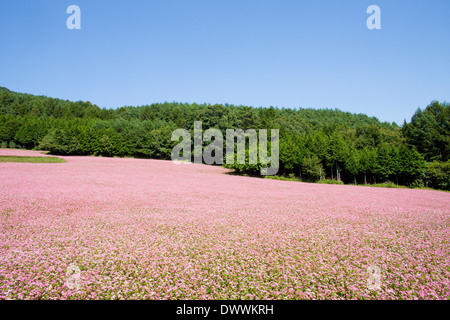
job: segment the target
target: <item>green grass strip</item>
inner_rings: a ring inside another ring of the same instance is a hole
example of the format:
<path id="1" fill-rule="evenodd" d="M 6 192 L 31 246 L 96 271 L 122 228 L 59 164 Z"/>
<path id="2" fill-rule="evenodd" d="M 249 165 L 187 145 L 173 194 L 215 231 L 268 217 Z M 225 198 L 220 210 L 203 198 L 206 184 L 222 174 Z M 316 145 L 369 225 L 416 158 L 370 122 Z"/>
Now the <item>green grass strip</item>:
<path id="1" fill-rule="evenodd" d="M 3 162 L 12 162 L 33 163 L 65 163 L 66 161 L 60 158 L 54 157 L 36 157 L 16 156 L 0 156 L 0 163 Z"/>

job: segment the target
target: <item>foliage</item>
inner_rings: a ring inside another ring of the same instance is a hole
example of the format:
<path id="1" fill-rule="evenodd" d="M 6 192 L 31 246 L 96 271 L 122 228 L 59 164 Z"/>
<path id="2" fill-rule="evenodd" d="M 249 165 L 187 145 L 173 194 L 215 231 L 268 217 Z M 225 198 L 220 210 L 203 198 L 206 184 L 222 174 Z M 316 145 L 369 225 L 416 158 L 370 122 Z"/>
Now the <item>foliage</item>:
<path id="1" fill-rule="evenodd" d="M 319 181 L 318 182 L 318 183 L 323 184 L 334 184 L 343 185 L 344 183 L 345 182 L 335 180 L 327 179 L 323 179 Z"/>
<path id="2" fill-rule="evenodd" d="M 449 158 L 449 135 L 450 108 L 448 104 L 434 101 L 424 110 L 417 110 L 409 123 L 405 123 L 402 128 L 361 114 L 353 114 L 335 109 L 303 109 L 253 108 L 248 106 L 171 103 L 167 102 L 137 107 L 128 106 L 115 109 L 100 108 L 92 103 L 80 101 L 76 102 L 13 92 L 0 86 L 0 146 L 4 147 L 47 150 L 56 155 L 92 155 L 112 157 L 138 157 L 170 160 L 172 147 L 178 143 L 171 141 L 171 133 L 178 128 L 185 128 L 193 135 L 194 121 L 202 121 L 203 129 L 218 128 L 226 136 L 226 129 L 279 129 L 280 134 L 279 167 L 278 175 L 313 181 L 325 179 L 332 181 L 350 183 L 377 184 L 389 180 L 396 184 L 413 187 L 423 185 L 443 189 L 448 188 L 447 162 Z M 248 144 L 245 164 L 223 164 L 238 174 L 259 175 L 262 163 L 248 165 Z"/>
<path id="3" fill-rule="evenodd" d="M 405 136 L 409 144 L 415 146 L 420 153 L 423 154 L 427 161 L 431 161 L 435 160 L 444 162 L 450 159 L 450 137 L 449 133 L 450 127 L 450 104 L 434 101 L 423 110 L 418 109 L 411 119 L 411 123 L 404 125 L 403 130 Z"/>
<path id="4" fill-rule="evenodd" d="M 428 163 L 426 168 L 425 175 L 426 186 L 431 187 L 437 189 L 446 190 L 450 190 L 450 160 L 446 162 L 441 162 L 435 161 Z"/>
<path id="5" fill-rule="evenodd" d="M 302 163 L 303 173 L 306 178 L 314 182 L 322 177 L 323 169 L 323 167 L 317 155 L 312 155 L 312 156 L 305 158 L 304 159 Z"/>

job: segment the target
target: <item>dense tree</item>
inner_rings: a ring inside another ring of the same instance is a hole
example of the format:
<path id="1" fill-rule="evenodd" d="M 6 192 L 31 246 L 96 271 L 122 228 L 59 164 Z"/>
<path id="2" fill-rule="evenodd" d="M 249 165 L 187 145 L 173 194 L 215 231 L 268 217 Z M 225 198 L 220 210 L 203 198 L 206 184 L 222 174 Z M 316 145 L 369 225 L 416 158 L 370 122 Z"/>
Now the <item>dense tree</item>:
<path id="1" fill-rule="evenodd" d="M 425 168 L 426 164 L 422 155 L 413 147 L 412 148 L 405 145 L 400 147 L 399 153 L 400 161 L 398 169 L 399 173 L 403 179 L 402 183 L 405 185 L 411 185 L 414 181 L 414 180 L 423 178 Z"/>
<path id="2" fill-rule="evenodd" d="M 364 184 L 367 184 L 367 174 L 370 173 L 375 173 L 377 165 L 377 157 L 378 159 L 377 151 L 375 148 L 367 147 L 362 148 L 364 149 L 360 149 L 359 154 L 359 158 L 360 170 L 363 174 L 364 178 Z"/>
<path id="3" fill-rule="evenodd" d="M 135 107 L 127 106 L 115 109 L 100 108 L 90 102 L 64 100 L 18 93 L 0 87 L 0 143 L 2 147 L 21 147 L 31 149 L 45 149 L 55 154 L 70 155 L 127 156 L 163 159 L 170 159 L 172 147 L 177 143 L 171 141 L 171 133 L 178 128 L 187 129 L 193 137 L 194 121 L 202 121 L 203 130 L 218 128 L 225 137 L 226 129 L 280 129 L 280 166 L 279 175 L 294 175 L 300 178 L 312 181 L 326 177 L 348 183 L 376 183 L 388 180 L 408 186 L 428 185 L 434 188 L 448 189 L 450 106 L 434 101 L 424 110 L 417 110 L 409 123 L 405 123 L 401 129 L 395 124 L 383 123 L 372 117 L 329 109 L 301 109 L 255 108 L 246 106 L 195 104 L 168 102 Z M 248 145 L 246 151 L 246 164 L 227 165 L 239 173 L 258 174 L 263 166 L 259 160 L 257 164 L 248 164 Z"/>
<path id="4" fill-rule="evenodd" d="M 362 169 L 360 157 L 360 153 L 354 148 L 352 147 L 349 151 L 345 162 L 345 166 L 348 171 L 353 175 L 355 185 L 357 184 L 356 177 L 361 171 Z"/>
<path id="5" fill-rule="evenodd" d="M 304 158 L 302 164 L 303 173 L 306 178 L 313 182 L 314 182 L 321 178 L 323 173 L 323 167 L 317 155 L 311 155 L 311 156 Z"/>
<path id="6" fill-rule="evenodd" d="M 327 155 L 327 162 L 331 168 L 331 175 L 333 178 L 333 165 L 336 169 L 336 177 L 337 181 L 341 181 L 341 174 L 342 166 L 348 156 L 349 146 L 347 142 L 339 131 L 334 131 L 330 138 L 329 151 Z"/>
<path id="7" fill-rule="evenodd" d="M 302 157 L 304 154 L 304 148 L 302 148 L 302 143 L 299 138 L 299 137 L 291 133 L 284 133 L 284 138 L 280 142 L 280 151 L 279 155 L 282 166 L 281 170 L 285 173 L 294 173 L 295 169 L 299 167 L 302 161 Z"/>
<path id="8" fill-rule="evenodd" d="M 446 162 L 441 162 L 435 161 L 428 163 L 425 172 L 425 183 L 428 187 L 445 190 L 450 190 L 450 160 Z"/>
<path id="9" fill-rule="evenodd" d="M 405 123 L 403 127 L 404 134 L 409 144 L 415 146 L 420 153 L 424 155 L 425 159 L 428 161 L 438 160 L 439 161 L 445 161 L 449 160 L 450 140 L 450 104 L 442 104 L 434 100 L 424 111 L 418 109 L 411 119 L 411 123 Z"/>
<path id="10" fill-rule="evenodd" d="M 71 134 L 68 130 L 62 129 L 52 129 L 43 139 L 41 143 L 42 148 L 49 151 L 54 154 L 67 155 L 78 155 L 81 151 L 81 147 L 76 137 Z"/>
<path id="11" fill-rule="evenodd" d="M 20 128 L 21 126 L 21 122 L 17 119 L 9 117 L 4 120 L 4 122 L 0 124 L 0 141 L 10 142 L 11 141 L 15 141 L 15 136 L 17 132 Z"/>
<path id="12" fill-rule="evenodd" d="M 397 180 L 397 174 L 399 171 L 399 155 L 398 150 L 395 146 L 387 144 L 383 144 L 378 151 L 377 163 L 375 169 L 375 174 L 380 178 L 384 180 L 388 180 L 393 179 Z"/>

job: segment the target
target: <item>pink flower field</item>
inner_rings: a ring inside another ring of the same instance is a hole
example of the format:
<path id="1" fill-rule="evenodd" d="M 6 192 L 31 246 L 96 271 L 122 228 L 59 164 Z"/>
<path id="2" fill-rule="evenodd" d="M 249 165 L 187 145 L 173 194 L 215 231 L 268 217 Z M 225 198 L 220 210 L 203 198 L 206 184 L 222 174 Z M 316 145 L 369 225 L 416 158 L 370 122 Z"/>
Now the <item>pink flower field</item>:
<path id="1" fill-rule="evenodd" d="M 169 161 L 87 157 L 62 157 L 67 163 L 0 163 L 0 299 L 450 299 L 450 194 L 437 191 L 312 184 L 228 175 L 222 167 L 190 164 L 176 165 Z M 0 150 L 0 155 L 43 156 L 36 151 Z M 79 272 L 70 272 L 70 266 L 78 268 Z M 370 274 L 375 268 L 380 274 Z"/>

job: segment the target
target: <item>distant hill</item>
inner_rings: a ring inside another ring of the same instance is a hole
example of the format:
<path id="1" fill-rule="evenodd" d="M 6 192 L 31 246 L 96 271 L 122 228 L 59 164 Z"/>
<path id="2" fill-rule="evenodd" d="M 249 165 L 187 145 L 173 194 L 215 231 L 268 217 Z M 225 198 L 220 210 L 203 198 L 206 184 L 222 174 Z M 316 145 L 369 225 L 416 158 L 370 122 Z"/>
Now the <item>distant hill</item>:
<path id="1" fill-rule="evenodd" d="M 14 92 L 4 87 L 0 87 L 0 93 L 5 92 L 0 101 L 1 105 L 0 114 L 5 115 L 25 116 L 31 114 L 39 116 L 52 116 L 56 118 L 66 117 L 93 117 L 101 119 L 121 118 L 136 119 L 160 117 L 163 121 L 170 121 L 180 112 L 184 117 L 187 112 L 193 112 L 199 116 L 210 115 L 211 117 L 224 116 L 231 112 L 239 114 L 253 113 L 263 116 L 299 119 L 310 127 L 324 126 L 345 125 L 352 128 L 372 124 L 389 129 L 397 128 L 397 125 L 379 121 L 376 117 L 370 117 L 364 114 L 356 114 L 335 109 L 313 109 L 303 108 L 299 109 L 257 108 L 247 106 L 198 104 L 191 104 L 172 102 L 156 103 L 149 105 L 134 107 L 127 106 L 115 109 L 103 109 L 90 102 L 79 101 L 75 102 L 43 96 Z"/>

